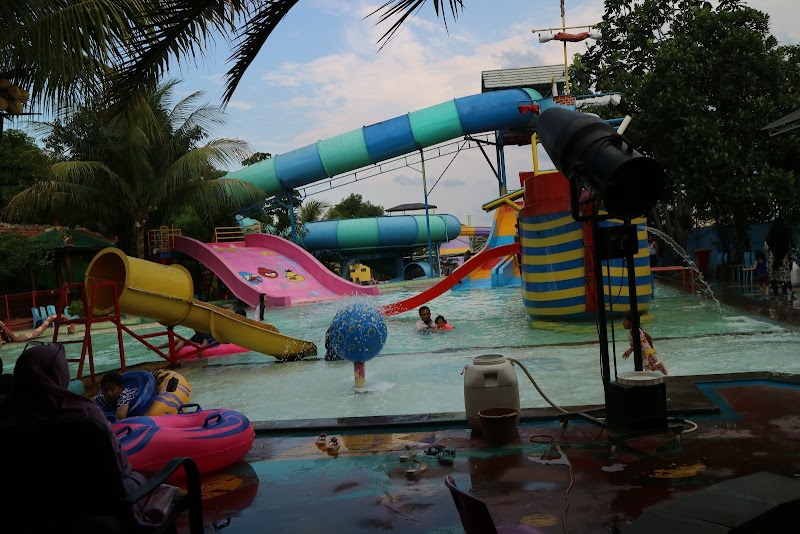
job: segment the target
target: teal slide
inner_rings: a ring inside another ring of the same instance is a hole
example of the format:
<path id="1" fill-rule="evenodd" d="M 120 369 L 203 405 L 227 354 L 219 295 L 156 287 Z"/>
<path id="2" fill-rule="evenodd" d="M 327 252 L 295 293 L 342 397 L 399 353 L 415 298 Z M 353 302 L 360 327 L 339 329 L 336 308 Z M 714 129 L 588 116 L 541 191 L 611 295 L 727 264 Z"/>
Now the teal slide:
<path id="1" fill-rule="evenodd" d="M 332 177 L 466 135 L 490 131 L 529 130 L 535 126 L 538 116 L 530 111 L 531 104 L 540 104 L 543 110 L 551 100 L 539 103 L 543 98 L 537 91 L 530 89 L 512 89 L 485 93 L 459 98 L 336 136 L 245 167 L 226 176 L 247 181 L 259 187 L 269 196 Z"/>

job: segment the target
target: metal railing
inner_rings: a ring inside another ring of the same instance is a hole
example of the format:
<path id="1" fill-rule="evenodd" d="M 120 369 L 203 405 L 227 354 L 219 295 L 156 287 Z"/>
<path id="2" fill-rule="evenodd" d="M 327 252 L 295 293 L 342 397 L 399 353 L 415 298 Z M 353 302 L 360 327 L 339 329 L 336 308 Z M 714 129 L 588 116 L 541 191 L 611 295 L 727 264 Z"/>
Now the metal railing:
<path id="1" fill-rule="evenodd" d="M 214 233 L 214 242 L 239 241 L 243 241 L 246 234 L 257 234 L 262 233 L 261 223 L 255 223 L 249 226 L 223 227 L 216 227 Z"/>

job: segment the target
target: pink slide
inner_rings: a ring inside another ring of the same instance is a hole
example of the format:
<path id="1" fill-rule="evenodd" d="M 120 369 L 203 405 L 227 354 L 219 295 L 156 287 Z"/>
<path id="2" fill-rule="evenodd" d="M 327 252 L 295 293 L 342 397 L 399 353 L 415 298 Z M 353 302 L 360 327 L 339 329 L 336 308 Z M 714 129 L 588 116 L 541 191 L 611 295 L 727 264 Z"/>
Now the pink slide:
<path id="1" fill-rule="evenodd" d="M 206 244 L 188 237 L 175 237 L 174 251 L 185 254 L 200 262 L 216 274 L 239 299 L 251 306 L 258 306 L 260 293 L 268 295 L 268 306 L 287 306 L 299 303 L 333 299 L 346 295 L 378 295 L 377 286 L 362 286 L 345 280 L 329 270 L 304 249 L 280 237 L 264 234 L 247 234 L 244 242 L 223 242 Z"/>

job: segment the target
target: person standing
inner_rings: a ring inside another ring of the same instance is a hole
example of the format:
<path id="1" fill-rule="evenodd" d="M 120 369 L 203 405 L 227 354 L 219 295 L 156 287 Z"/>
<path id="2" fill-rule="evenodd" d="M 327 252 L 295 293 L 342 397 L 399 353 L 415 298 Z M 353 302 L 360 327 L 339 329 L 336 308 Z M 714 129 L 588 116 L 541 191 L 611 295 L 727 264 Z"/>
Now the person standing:
<path id="1" fill-rule="evenodd" d="M 782 297 L 787 300 L 791 299 L 792 290 L 791 277 L 791 250 L 792 244 L 791 231 L 787 224 L 781 219 L 776 219 L 772 224 L 767 234 L 764 249 L 767 260 L 769 274 L 773 295 L 777 300 L 779 296 L 778 288 L 780 285 L 782 292 Z"/>
<path id="2" fill-rule="evenodd" d="M 650 265 L 651 267 L 655 267 L 658 265 L 659 257 L 659 246 L 657 242 L 652 234 L 648 233 L 648 246 Z"/>

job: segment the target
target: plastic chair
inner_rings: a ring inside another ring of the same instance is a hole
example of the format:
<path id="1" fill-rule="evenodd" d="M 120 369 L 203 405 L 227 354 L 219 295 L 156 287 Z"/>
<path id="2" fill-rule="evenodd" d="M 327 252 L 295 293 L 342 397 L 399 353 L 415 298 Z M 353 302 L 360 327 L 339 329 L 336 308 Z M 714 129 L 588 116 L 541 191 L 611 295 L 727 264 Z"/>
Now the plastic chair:
<path id="1" fill-rule="evenodd" d="M 39 325 L 43 323 L 47 316 L 42 317 L 40 312 L 40 308 L 31 308 L 31 311 L 33 319 L 33 329 L 37 328 Z"/>
<path id="2" fill-rule="evenodd" d="M 189 533 L 203 534 L 200 476 L 197 466 L 191 458 L 174 458 L 144 484 L 126 494 L 110 432 L 103 422 L 88 416 L 44 420 L 0 423 L 0 457 L 14 460 L 3 463 L 3 482 L 0 486 L 0 512 L 3 516 L 3 532 L 102 532 L 149 533 L 174 532 L 176 521 L 184 512 L 188 512 Z M 187 493 L 176 496 L 166 519 L 156 527 L 143 527 L 137 522 L 131 504 L 145 499 L 181 467 L 185 470 Z"/>
<path id="3" fill-rule="evenodd" d="M 51 316 L 56 315 L 57 313 L 54 305 L 50 305 L 46 306 L 46 312 L 48 317 Z"/>
<path id="4" fill-rule="evenodd" d="M 446 476 L 445 483 L 452 496 L 466 534 L 544 534 L 539 529 L 526 525 L 496 526 L 485 504 L 479 499 L 459 489 L 451 476 Z"/>

